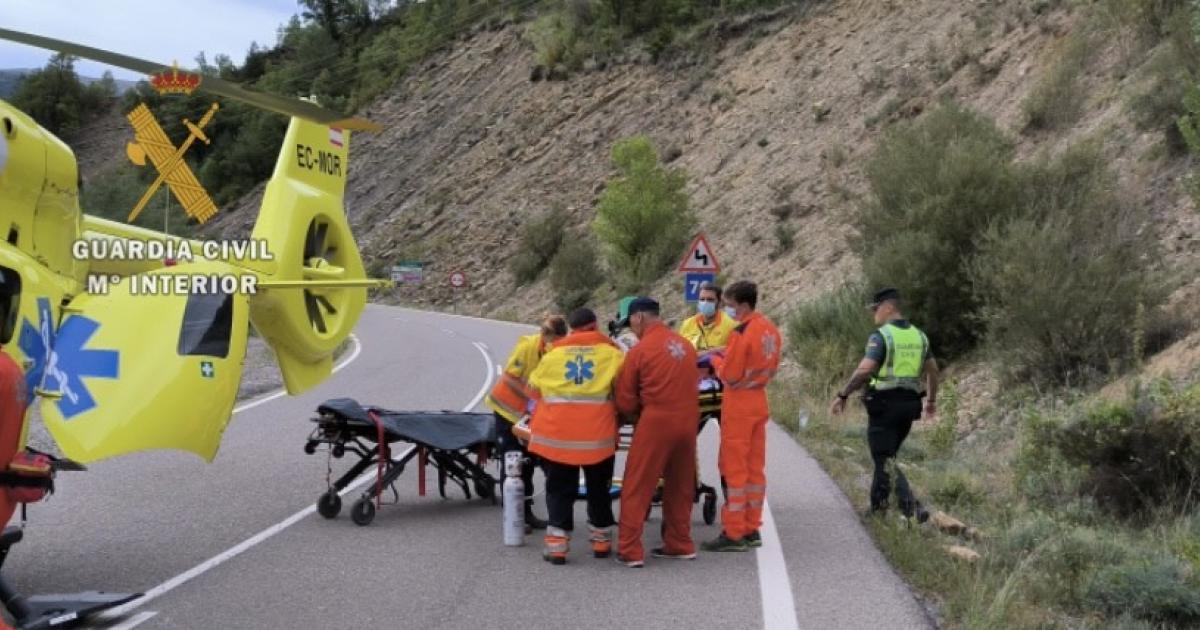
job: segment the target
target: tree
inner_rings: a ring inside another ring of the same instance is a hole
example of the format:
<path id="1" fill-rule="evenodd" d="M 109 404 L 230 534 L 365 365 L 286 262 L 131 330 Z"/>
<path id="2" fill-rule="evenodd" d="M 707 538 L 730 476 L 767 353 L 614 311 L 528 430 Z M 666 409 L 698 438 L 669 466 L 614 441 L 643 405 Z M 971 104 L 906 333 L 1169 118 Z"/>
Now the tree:
<path id="1" fill-rule="evenodd" d="M 660 164 L 657 153 L 647 136 L 635 136 L 620 141 L 613 147 L 612 160 L 621 173 L 609 183 L 600 200 L 594 225 L 595 231 L 605 245 L 612 269 L 618 274 L 618 288 L 624 292 L 641 291 L 662 276 L 673 261 L 682 254 L 694 230 L 695 222 L 684 187 L 687 175 L 680 169 L 665 170 Z"/>
<path id="2" fill-rule="evenodd" d="M 14 105 L 31 116 L 41 125 L 56 135 L 68 134 L 76 130 L 82 121 L 85 89 L 74 71 L 74 62 L 78 58 L 59 52 L 48 62 L 47 66 L 24 77 L 13 98 Z"/>

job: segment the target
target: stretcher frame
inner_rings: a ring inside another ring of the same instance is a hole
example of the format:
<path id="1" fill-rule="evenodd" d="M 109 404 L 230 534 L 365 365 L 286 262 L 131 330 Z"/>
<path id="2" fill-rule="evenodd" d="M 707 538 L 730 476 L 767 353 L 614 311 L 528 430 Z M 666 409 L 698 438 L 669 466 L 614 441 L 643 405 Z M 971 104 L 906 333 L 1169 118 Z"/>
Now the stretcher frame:
<path id="1" fill-rule="evenodd" d="M 366 526 L 372 522 L 378 508 L 383 505 L 382 496 L 385 489 L 391 488 L 394 503 L 399 503 L 399 494 L 394 485 L 409 463 L 417 457 L 418 494 L 425 497 L 427 468 L 430 464 L 437 470 L 439 495 L 445 500 L 447 481 L 456 483 L 469 501 L 472 497 L 471 488 L 480 497 L 496 504 L 496 488 L 499 481 L 484 469 L 496 446 L 495 442 L 482 442 L 468 447 L 452 449 L 440 448 L 414 438 L 388 431 L 381 420 L 378 408 L 367 407 L 369 422 L 339 414 L 321 411 L 310 420 L 317 424 L 307 439 L 304 449 L 307 454 L 314 455 L 323 444 L 329 452 L 326 480 L 327 488 L 316 503 L 317 512 L 327 519 L 337 518 L 342 506 L 340 492 L 373 466 L 377 469 L 375 481 L 369 484 L 352 506 L 350 516 L 355 525 Z M 332 459 L 342 459 L 348 451 L 359 459 L 336 480 L 332 480 Z M 414 446 L 398 457 L 394 457 L 392 444 L 399 442 L 410 443 Z M 391 415 L 423 415 L 428 412 L 387 412 Z M 486 416 L 492 422 L 492 414 L 456 413 L 450 415 Z"/>

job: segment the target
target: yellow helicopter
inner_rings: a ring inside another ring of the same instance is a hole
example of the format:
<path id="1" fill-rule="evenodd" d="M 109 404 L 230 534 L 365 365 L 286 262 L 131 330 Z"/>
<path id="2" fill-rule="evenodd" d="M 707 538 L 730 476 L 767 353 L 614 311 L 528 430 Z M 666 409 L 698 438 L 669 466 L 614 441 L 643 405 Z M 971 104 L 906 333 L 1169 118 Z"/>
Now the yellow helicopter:
<path id="1" fill-rule="evenodd" d="M 236 394 L 250 321 L 276 352 L 288 393 L 301 393 L 329 375 L 334 351 L 350 333 L 366 302 L 367 288 L 383 282 L 367 279 L 345 216 L 343 203 L 350 130 L 377 128 L 363 119 L 347 119 L 306 102 L 255 93 L 214 77 L 202 77 L 199 89 L 293 116 L 251 236 L 260 246 L 257 259 L 233 259 L 233 246 L 220 248 L 85 214 L 79 207 L 76 160 L 67 145 L 10 105 L 0 101 L 0 139 L 7 157 L 0 169 L 0 272 L 5 277 L 0 345 L 24 367 L 28 384 L 41 400 L 46 426 L 67 458 L 85 462 L 151 448 L 179 448 L 212 460 Z M 164 66 L 65 42 L 0 29 L 0 38 L 48 48 L 148 73 L 162 70 Z M 153 277 L 184 275 L 190 288 L 201 278 L 242 277 L 237 289 L 253 288 L 254 293 L 213 291 L 222 285 L 197 287 L 208 292 L 175 291 L 181 283 Z M 89 275 L 107 280 L 107 293 L 89 293 Z M 169 255 L 156 260 L 140 253 L 158 249 Z M 225 259 L 205 257 L 205 249 L 217 250 Z"/>
<path id="2" fill-rule="evenodd" d="M 367 301 L 367 287 L 389 285 L 390 281 L 368 279 L 343 209 L 351 130 L 379 130 L 375 123 L 325 110 L 312 103 L 255 92 L 212 76 L 187 75 L 198 90 L 288 115 L 291 119 L 250 238 L 251 248 L 186 239 L 86 214 L 79 206 L 77 161 L 67 145 L 13 106 L 0 99 L 0 349 L 16 361 L 24 376 L 26 408 L 22 411 L 17 452 L 25 451 L 32 405 L 39 403 L 42 419 L 65 459 L 55 461 L 61 469 L 148 449 L 180 449 L 213 460 L 235 403 L 250 323 L 274 349 L 288 394 L 302 393 L 330 376 L 335 349 L 350 335 Z M 120 597 L 46 600 L 23 608 L 9 604 L 11 589 L 0 579 L 0 598 L 21 627 L 60 625 L 125 600 Z M 0 28 L 0 38 L 78 56 L 151 75 L 167 66 L 60 40 Z M 7 524 L 17 504 L 0 490 L 0 519 Z M 0 562 L 21 531 L 9 527 L 0 543 Z M 138 144 L 153 153 L 156 139 L 138 135 Z M 158 161 L 174 158 L 168 148 Z M 189 123 L 193 135 L 203 131 Z"/>

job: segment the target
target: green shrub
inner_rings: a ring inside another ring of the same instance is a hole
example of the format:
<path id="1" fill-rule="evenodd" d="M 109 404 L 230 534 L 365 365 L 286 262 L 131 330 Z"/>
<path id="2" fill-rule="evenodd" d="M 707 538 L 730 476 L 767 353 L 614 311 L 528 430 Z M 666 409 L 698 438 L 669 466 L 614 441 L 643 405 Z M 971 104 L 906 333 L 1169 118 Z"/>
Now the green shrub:
<path id="1" fill-rule="evenodd" d="M 597 262 L 598 257 L 595 246 L 591 240 L 586 238 L 567 238 L 550 263 L 549 270 L 551 287 L 555 294 L 556 304 L 562 312 L 567 313 L 588 303 L 594 292 L 604 282 L 604 275 Z"/>
<path id="2" fill-rule="evenodd" d="M 927 332 L 940 358 L 953 358 L 973 346 L 981 332 L 973 317 L 979 305 L 967 275 L 966 264 L 975 254 L 977 237 L 988 224 L 1016 213 L 1020 200 L 1019 184 L 1011 166 L 1012 144 L 989 119 L 957 105 L 945 104 L 907 125 L 891 128 L 866 166 L 872 197 L 860 215 L 861 253 L 865 276 L 871 286 L 897 286 L 905 297 L 905 313 Z"/>
<path id="3" fill-rule="evenodd" d="M 518 285 L 525 285 L 535 280 L 540 273 L 549 265 L 562 243 L 569 216 L 562 206 L 555 208 L 541 218 L 526 225 L 522 231 L 518 253 L 510 262 L 510 269 L 517 281 Z"/>
<path id="4" fill-rule="evenodd" d="M 1200 83 L 1195 83 L 1188 90 L 1184 100 L 1185 113 L 1177 121 L 1178 128 L 1183 137 L 1187 147 L 1194 157 L 1200 158 Z M 1195 183 L 1196 174 L 1192 174 L 1193 181 L 1189 182 L 1189 192 L 1197 206 L 1200 206 L 1200 186 Z"/>
<path id="5" fill-rule="evenodd" d="M 1166 295 L 1150 268 L 1159 260 L 1155 241 L 1142 216 L 1112 192 L 1114 178 L 1096 145 L 1083 144 L 1070 148 L 1058 160 L 1041 160 L 1023 170 L 1024 216 L 992 224 L 978 239 L 979 253 L 969 266 L 969 276 L 982 306 L 980 314 L 992 355 L 998 359 L 1010 381 L 1031 379 L 1060 384 L 1077 383 L 1125 365 L 1133 358 L 1139 308 L 1156 308 Z"/>
<path id="6" fill-rule="evenodd" d="M 800 305 L 789 319 L 787 337 L 790 354 L 804 370 L 804 389 L 821 397 L 830 390 L 841 386 L 862 357 L 867 339 L 874 327 L 864 307 L 868 294 L 860 284 L 848 284 Z"/>
<path id="7" fill-rule="evenodd" d="M 957 436 L 959 394 L 957 379 L 950 379 L 943 382 L 939 388 L 937 422 L 931 430 L 927 432 L 926 440 L 932 453 L 936 456 L 943 457 L 948 455 L 952 452 Z"/>
<path id="8" fill-rule="evenodd" d="M 1091 606 L 1115 617 L 1126 613 L 1136 618 L 1162 623 L 1186 624 L 1200 621 L 1200 584 L 1189 578 L 1187 566 L 1175 559 L 1164 555 L 1144 559 L 1137 559 L 1100 569 L 1087 585 L 1084 600 Z"/>
<path id="9" fill-rule="evenodd" d="M 775 225 L 775 233 L 777 244 L 774 250 L 768 254 L 768 258 L 773 261 L 791 251 L 795 245 L 795 228 L 790 227 L 782 224 Z"/>
<path id="10" fill-rule="evenodd" d="M 933 477 L 929 483 L 929 494 L 940 508 L 950 511 L 954 511 L 958 508 L 974 508 L 983 504 L 987 499 L 986 493 L 975 472 L 959 469 L 955 469 Z"/>
<path id="11" fill-rule="evenodd" d="M 1025 130 L 1051 130 L 1068 126 L 1076 122 L 1082 113 L 1086 92 L 1080 88 L 1078 80 L 1085 67 L 1089 48 L 1085 37 L 1072 35 L 1065 42 L 1058 57 L 1035 86 L 1022 107 L 1025 117 Z"/>
<path id="12" fill-rule="evenodd" d="M 684 252 L 696 224 L 685 190 L 686 174 L 680 169 L 664 169 L 650 140 L 644 136 L 636 136 L 616 142 L 611 158 L 621 173 L 608 184 L 599 201 L 594 228 L 605 248 L 612 269 L 617 275 L 618 292 L 624 294 L 640 292 L 662 276 Z"/>
<path id="13" fill-rule="evenodd" d="M 1009 561 L 1013 564 L 1048 543 L 1057 536 L 1061 529 L 1060 525 L 1048 514 L 1041 512 L 1033 512 L 1025 514 L 1013 522 L 1005 531 L 996 548 L 999 557 Z"/>
<path id="14" fill-rule="evenodd" d="M 1179 391 L 1167 384 L 1160 384 L 1150 391 L 1139 389 L 1127 400 L 1074 408 L 1064 421 L 1044 432 L 1043 437 L 1070 464 L 1081 467 L 1085 472 L 1079 490 L 1094 497 L 1101 507 L 1119 516 L 1144 520 L 1154 516 L 1160 507 L 1173 511 L 1184 512 L 1194 507 L 1200 482 L 1200 384 Z"/>
<path id="15" fill-rule="evenodd" d="M 1088 580 L 1097 570 L 1124 562 L 1128 558 L 1139 554 L 1124 545 L 1114 532 L 1085 527 L 1069 527 L 1047 545 L 1035 564 L 1039 598 L 1051 604 L 1065 603 L 1077 606 L 1082 603 Z"/>
<path id="16" fill-rule="evenodd" d="M 1103 0 L 1102 5 L 1105 11 L 1149 45 L 1156 43 L 1169 34 L 1172 18 L 1182 10 L 1186 11 L 1187 6 L 1192 0 Z"/>

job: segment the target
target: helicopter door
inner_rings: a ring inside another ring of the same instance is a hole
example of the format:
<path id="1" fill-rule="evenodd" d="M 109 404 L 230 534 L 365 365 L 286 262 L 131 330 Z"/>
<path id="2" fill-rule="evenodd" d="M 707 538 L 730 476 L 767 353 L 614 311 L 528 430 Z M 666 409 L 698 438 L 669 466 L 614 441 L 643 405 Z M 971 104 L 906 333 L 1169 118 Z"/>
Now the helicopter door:
<path id="1" fill-rule="evenodd" d="M 85 462 L 148 449 L 178 449 L 192 452 L 211 462 L 230 416 L 240 382 L 249 327 L 247 295 L 204 290 L 185 293 L 148 294 L 143 290 L 171 285 L 164 276 L 180 273 L 229 273 L 232 266 L 209 261 L 164 269 L 125 278 L 106 294 L 80 295 L 70 304 L 58 332 L 43 388 L 51 394 L 41 405 L 47 427 L 67 457 Z"/>

